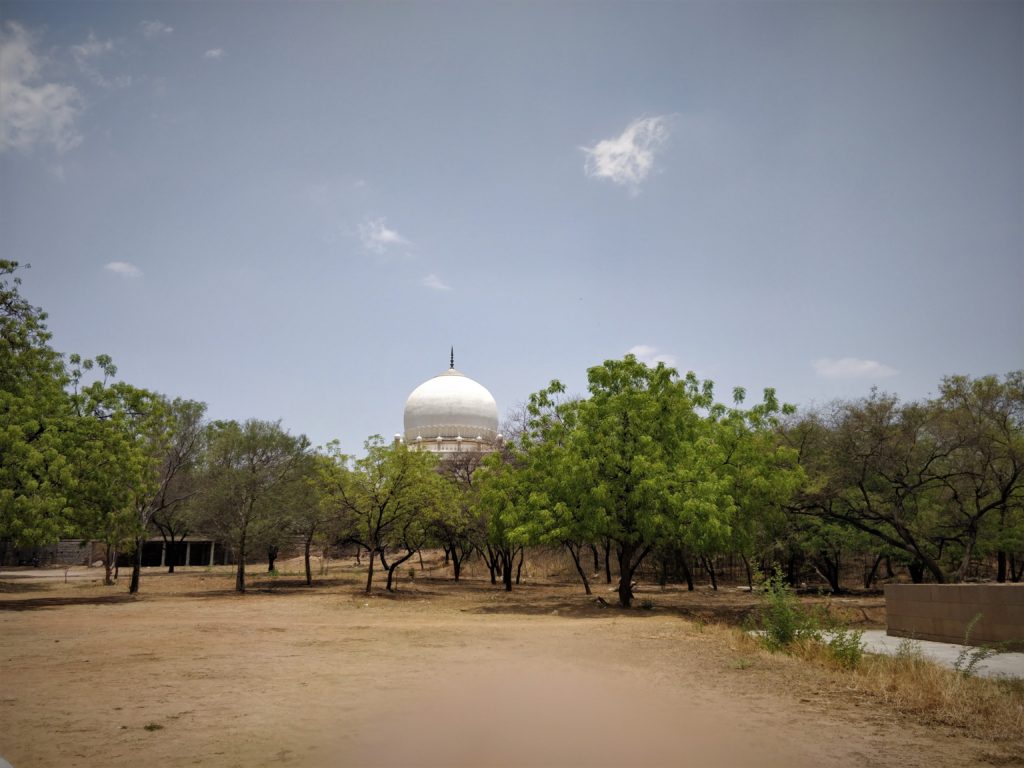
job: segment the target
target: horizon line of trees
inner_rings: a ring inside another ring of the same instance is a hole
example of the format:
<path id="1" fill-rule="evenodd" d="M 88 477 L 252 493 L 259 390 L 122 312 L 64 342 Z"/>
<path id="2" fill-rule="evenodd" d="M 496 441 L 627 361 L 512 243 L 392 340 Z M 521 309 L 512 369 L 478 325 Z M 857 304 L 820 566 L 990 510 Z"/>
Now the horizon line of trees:
<path id="1" fill-rule="evenodd" d="M 63 356 L 51 348 L 45 313 L 21 297 L 17 262 L 0 260 L 0 543 L 21 547 L 41 546 L 67 537 L 102 541 L 108 584 L 117 552 L 135 552 L 129 591 L 139 591 L 143 543 L 157 532 L 172 550 L 194 530 L 214 535 L 231 547 L 237 561 L 236 590 L 246 591 L 246 560 L 274 556 L 285 540 L 303 542 L 307 583 L 312 585 L 311 550 L 343 541 L 366 557 L 366 592 L 371 591 L 378 562 L 392 591 L 397 568 L 427 547 L 441 547 L 457 581 L 466 562 L 478 557 L 507 591 L 519 580 L 526 547 L 558 547 L 570 556 L 585 593 L 602 560 L 607 582 L 615 566 L 619 604 L 629 607 L 638 569 L 655 567 L 662 581 L 681 577 L 693 589 L 693 572 L 704 569 L 717 589 L 715 563 L 726 557 L 740 558 L 751 585 L 755 574 L 779 563 L 794 581 L 802 567 L 811 567 L 833 591 L 840 591 L 843 565 L 855 556 L 871 556 L 868 587 L 882 563 L 905 567 L 913 581 L 962 581 L 982 559 L 996 558 L 998 581 L 1021 581 L 1024 571 L 1024 370 L 998 376 L 944 378 L 935 397 L 911 403 L 873 389 L 867 396 L 800 413 L 769 390 L 752 406 L 738 387 L 727 405 L 716 402 L 713 383 L 659 364 L 651 369 L 631 355 L 589 369 L 587 397 L 570 397 L 556 380 L 511 414 L 505 444 L 495 454 L 466 453 L 443 459 L 371 436 L 359 458 L 342 454 L 336 442 L 314 450 L 304 435 L 293 436 L 276 421 L 208 421 L 203 403 L 168 397 L 118 381 L 110 357 Z"/>

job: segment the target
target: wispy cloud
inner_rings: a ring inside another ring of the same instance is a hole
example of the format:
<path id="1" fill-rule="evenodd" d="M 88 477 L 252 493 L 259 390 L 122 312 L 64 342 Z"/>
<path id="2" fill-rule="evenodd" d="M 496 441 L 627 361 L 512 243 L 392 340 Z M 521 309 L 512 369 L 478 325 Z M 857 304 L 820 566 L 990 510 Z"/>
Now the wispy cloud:
<path id="1" fill-rule="evenodd" d="M 94 84 L 106 88 L 122 88 L 131 85 L 132 79 L 130 75 L 119 75 L 112 78 L 105 77 L 98 68 L 97 61 L 115 49 L 114 43 L 111 39 L 103 40 L 98 39 L 91 31 L 89 36 L 85 42 L 71 47 L 71 54 L 81 72 Z"/>
<path id="2" fill-rule="evenodd" d="M 168 36 L 174 32 L 174 28 L 159 20 L 143 20 L 139 26 L 140 30 L 144 37 L 148 39 L 153 39 Z"/>
<path id="3" fill-rule="evenodd" d="M 641 362 L 651 367 L 655 367 L 659 363 L 663 363 L 667 366 L 672 367 L 676 367 L 676 358 L 672 355 L 660 352 L 656 347 L 643 344 L 632 346 L 626 353 L 633 355 Z"/>
<path id="4" fill-rule="evenodd" d="M 225 51 L 221 48 L 212 48 L 214 49 L 209 49 L 203 54 L 204 58 L 211 59 L 222 59 L 225 55 Z"/>
<path id="5" fill-rule="evenodd" d="M 82 99 L 77 89 L 73 86 L 43 81 L 42 72 L 45 61 L 33 51 L 34 40 L 28 31 L 18 23 L 9 21 L 0 28 L 0 152 L 13 148 L 27 152 L 37 145 L 49 145 L 62 154 L 80 143 L 82 138 L 75 126 L 76 120 L 82 109 Z"/>
<path id="6" fill-rule="evenodd" d="M 117 261 L 113 261 L 104 265 L 104 269 L 120 276 L 128 278 L 137 278 L 143 275 L 142 271 L 139 267 L 129 262 Z"/>
<path id="7" fill-rule="evenodd" d="M 391 248 L 411 245 L 411 242 L 395 230 L 388 227 L 383 217 L 372 217 L 366 219 L 359 227 L 359 237 L 365 249 L 375 253 L 382 254 Z"/>
<path id="8" fill-rule="evenodd" d="M 439 291 L 448 291 L 452 290 L 451 286 L 447 284 L 439 277 L 435 274 L 431 273 L 422 278 L 421 282 L 424 287 Z"/>
<path id="9" fill-rule="evenodd" d="M 866 379 L 890 377 L 899 373 L 896 369 L 874 360 L 847 357 L 839 359 L 823 358 L 814 361 L 813 366 L 818 376 L 831 379 Z"/>
<path id="10" fill-rule="evenodd" d="M 592 178 L 605 178 L 628 189 L 635 195 L 640 184 L 650 173 L 654 166 L 655 153 L 669 136 L 669 119 L 666 115 L 635 119 L 619 136 L 599 141 L 591 147 L 582 147 L 585 154 L 585 173 Z"/>

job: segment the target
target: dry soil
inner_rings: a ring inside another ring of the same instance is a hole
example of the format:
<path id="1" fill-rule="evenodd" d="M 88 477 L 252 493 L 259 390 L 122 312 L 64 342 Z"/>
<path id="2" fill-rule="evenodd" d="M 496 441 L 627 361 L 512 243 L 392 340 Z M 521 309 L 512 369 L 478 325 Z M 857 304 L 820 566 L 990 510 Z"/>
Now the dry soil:
<path id="1" fill-rule="evenodd" d="M 172 575 L 146 569 L 139 597 L 127 596 L 125 579 L 112 588 L 99 585 L 96 569 L 77 569 L 63 584 L 64 571 L 30 572 L 34 578 L 0 577 L 0 754 L 17 768 L 79 766 L 170 768 L 177 766 L 672 766 L 898 766 L 903 768 L 1017 763 L 1014 745 L 988 744 L 946 727 L 919 723 L 842 686 L 808 663 L 740 648 L 733 633 L 706 622 L 722 614 L 734 618 L 749 608 L 749 598 L 730 591 L 692 593 L 641 586 L 637 599 L 650 609 L 603 607 L 571 583 L 528 583 L 507 595 L 478 576 L 455 585 L 440 572 L 404 578 L 396 595 L 362 594 L 359 572 L 347 564 L 307 589 L 292 575 L 271 580 L 261 573 L 244 596 L 233 594 L 232 569 L 189 570 Z M 851 616 L 878 622 L 881 599 L 851 602 Z M 594 591 L 613 602 L 605 584 Z"/>

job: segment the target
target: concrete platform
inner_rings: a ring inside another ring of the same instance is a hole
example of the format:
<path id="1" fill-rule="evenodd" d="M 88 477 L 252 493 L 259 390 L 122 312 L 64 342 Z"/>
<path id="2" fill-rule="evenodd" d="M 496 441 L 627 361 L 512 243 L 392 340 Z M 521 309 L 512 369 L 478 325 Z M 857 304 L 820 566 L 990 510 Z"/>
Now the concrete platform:
<path id="1" fill-rule="evenodd" d="M 977 665 L 975 671 L 978 676 L 991 677 L 1007 677 L 1024 678 L 1024 653 L 1004 653 L 990 657 Z M 957 644 L 920 640 L 913 640 L 915 647 L 919 647 L 923 657 L 949 668 L 953 668 L 958 657 L 965 646 Z M 862 633 L 866 652 L 883 655 L 896 655 L 900 644 L 904 638 L 890 636 L 883 630 L 867 630 Z"/>

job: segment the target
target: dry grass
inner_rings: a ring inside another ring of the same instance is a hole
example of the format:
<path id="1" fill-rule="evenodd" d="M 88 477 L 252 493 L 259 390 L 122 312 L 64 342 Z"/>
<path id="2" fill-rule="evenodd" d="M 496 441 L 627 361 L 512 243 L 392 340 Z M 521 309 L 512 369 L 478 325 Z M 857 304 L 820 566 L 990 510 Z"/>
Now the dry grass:
<path id="1" fill-rule="evenodd" d="M 937 722 L 961 728 L 978 737 L 1002 741 L 1024 739 L 1024 681 L 968 677 L 913 655 L 898 656 L 868 656 L 851 674 L 851 683 L 880 699 L 898 711 L 926 717 Z"/>
<path id="2" fill-rule="evenodd" d="M 912 717 L 919 722 L 929 722 L 955 727 L 973 737 L 992 741 L 1018 743 L 1024 748 L 1024 679 L 994 679 L 963 675 L 924 658 L 912 651 L 896 656 L 866 654 L 854 668 L 847 668 L 838 662 L 823 643 L 810 641 L 793 644 L 789 655 L 813 665 L 821 676 L 820 683 L 847 695 L 860 694 L 880 703 L 895 712 Z M 720 631 L 731 633 L 730 646 L 745 658 L 756 657 L 767 663 L 777 655 L 767 650 L 757 638 L 739 629 L 722 627 Z"/>

